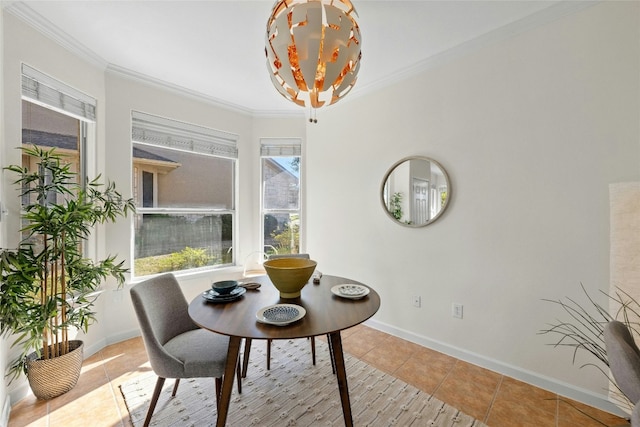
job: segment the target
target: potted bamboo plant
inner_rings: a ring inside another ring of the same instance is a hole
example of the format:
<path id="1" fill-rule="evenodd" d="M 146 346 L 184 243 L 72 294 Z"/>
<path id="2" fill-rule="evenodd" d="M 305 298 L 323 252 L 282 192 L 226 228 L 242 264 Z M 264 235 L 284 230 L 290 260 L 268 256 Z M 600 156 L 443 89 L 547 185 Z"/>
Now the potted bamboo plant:
<path id="1" fill-rule="evenodd" d="M 83 184 L 69 162 L 54 149 L 34 148 L 22 147 L 23 154 L 35 160 L 36 167 L 30 170 L 26 167 L 14 165 L 5 168 L 19 175 L 15 183 L 19 185 L 22 202 L 22 240 L 17 248 L 0 250 L 0 334 L 7 336 L 15 335 L 12 347 L 19 348 L 19 353 L 7 368 L 7 375 L 13 380 L 25 372 L 35 396 L 42 399 L 52 398 L 71 390 L 78 380 L 82 363 L 82 342 L 70 338 L 75 330 L 87 331 L 90 324 L 95 320 L 94 303 L 103 281 L 111 276 L 122 286 L 126 269 L 113 255 L 99 261 L 94 261 L 84 256 L 85 243 L 96 224 L 111 222 L 135 210 L 133 200 L 123 198 L 112 182 L 101 184 L 98 177 Z"/>

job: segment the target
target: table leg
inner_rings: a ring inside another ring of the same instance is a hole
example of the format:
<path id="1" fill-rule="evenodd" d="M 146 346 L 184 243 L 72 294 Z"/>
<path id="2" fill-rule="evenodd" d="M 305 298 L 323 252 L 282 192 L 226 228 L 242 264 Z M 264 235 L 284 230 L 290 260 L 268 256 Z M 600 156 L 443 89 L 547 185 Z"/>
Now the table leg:
<path id="1" fill-rule="evenodd" d="M 353 423 L 350 402 L 344 358 L 340 333 L 339 331 L 328 334 L 329 336 L 333 359 L 336 371 L 339 391 L 342 405 L 344 421 L 346 427 L 352 427 Z"/>
<path id="2" fill-rule="evenodd" d="M 241 337 L 231 336 L 229 340 L 229 344 L 226 363 L 223 377 L 222 388 L 218 406 L 217 407 L 217 418 L 216 427 L 225 427 L 231 395 L 235 378 L 236 368 L 238 361 L 240 346 L 242 339 Z"/>
<path id="3" fill-rule="evenodd" d="M 333 351 L 331 343 L 330 335 L 328 333 L 327 336 L 327 341 L 330 355 L 330 359 L 332 367 L 332 373 L 336 375 L 335 362 L 333 354 Z"/>

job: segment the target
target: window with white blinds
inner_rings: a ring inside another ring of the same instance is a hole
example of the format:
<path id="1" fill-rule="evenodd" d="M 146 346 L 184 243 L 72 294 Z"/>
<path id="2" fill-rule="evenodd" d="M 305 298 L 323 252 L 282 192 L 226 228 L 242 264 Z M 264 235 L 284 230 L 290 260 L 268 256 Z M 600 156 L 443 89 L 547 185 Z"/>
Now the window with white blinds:
<path id="1" fill-rule="evenodd" d="M 96 118 L 96 99 L 89 96 L 62 82 L 26 64 L 22 64 L 22 95 L 24 99 L 52 108 L 79 119 L 95 122 Z"/>
<path id="2" fill-rule="evenodd" d="M 265 157 L 272 156 L 301 156 L 301 140 L 298 138 L 263 138 L 261 141 L 261 156 Z"/>
<path id="3" fill-rule="evenodd" d="M 131 137 L 132 141 L 133 195 L 137 208 L 134 237 L 134 275 L 138 277 L 167 272 L 179 272 L 214 268 L 233 264 L 235 204 L 237 145 L 238 136 L 230 133 L 145 113 L 133 111 Z"/>
<path id="4" fill-rule="evenodd" d="M 44 150 L 55 149 L 56 153 L 62 156 L 62 160 L 73 172 L 77 173 L 78 184 L 84 185 L 89 174 L 95 174 L 95 170 L 87 170 L 87 147 L 96 144 L 96 99 L 77 90 L 71 86 L 48 75 L 26 64 L 21 64 L 22 93 L 22 146 L 37 146 Z M 22 165 L 27 169 L 33 171 L 40 167 L 37 163 L 37 159 L 23 154 Z M 64 198 L 62 193 L 50 192 L 47 196 L 47 203 L 61 203 Z M 83 245 L 86 256 L 92 256 L 95 247 L 93 243 Z M 23 204 L 34 203 L 24 195 L 22 200 Z"/>
<path id="5" fill-rule="evenodd" d="M 238 155 L 237 145 L 238 135 L 196 125 L 149 114 L 141 112 L 132 111 L 132 141 L 167 148 L 236 159 Z"/>
<path id="6" fill-rule="evenodd" d="M 260 142 L 262 187 L 261 196 L 261 211 L 263 233 L 262 234 L 264 251 L 269 254 L 273 253 L 284 254 L 300 253 L 301 219 L 301 138 L 262 138 Z"/>

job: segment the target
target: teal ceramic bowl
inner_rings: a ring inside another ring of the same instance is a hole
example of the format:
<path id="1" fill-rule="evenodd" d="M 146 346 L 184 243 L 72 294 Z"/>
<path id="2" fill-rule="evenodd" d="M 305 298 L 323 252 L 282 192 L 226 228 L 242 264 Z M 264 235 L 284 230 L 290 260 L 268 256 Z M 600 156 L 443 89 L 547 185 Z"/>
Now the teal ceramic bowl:
<path id="1" fill-rule="evenodd" d="M 223 281 L 217 281 L 212 284 L 212 289 L 221 295 L 225 295 L 231 293 L 234 289 L 238 287 L 239 282 L 235 280 L 225 280 Z"/>

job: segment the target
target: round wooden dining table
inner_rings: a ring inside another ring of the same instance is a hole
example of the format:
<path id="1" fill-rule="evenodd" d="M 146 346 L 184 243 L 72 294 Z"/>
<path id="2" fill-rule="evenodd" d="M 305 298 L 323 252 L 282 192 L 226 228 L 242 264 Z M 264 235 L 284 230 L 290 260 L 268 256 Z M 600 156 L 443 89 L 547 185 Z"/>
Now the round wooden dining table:
<path id="1" fill-rule="evenodd" d="M 189 314 L 195 323 L 205 329 L 230 337 L 227 357 L 218 406 L 216 426 L 223 427 L 226 422 L 242 339 L 252 340 L 259 339 L 269 340 L 302 338 L 327 335 L 341 400 L 345 425 L 349 427 L 353 425 L 345 365 L 340 332 L 361 323 L 373 316 L 380 307 L 380 298 L 377 292 L 364 284 L 347 278 L 325 275 L 321 277 L 319 284 L 315 284 L 310 280 L 303 289 L 299 298 L 291 299 L 283 299 L 266 275 L 252 278 L 244 281 L 256 282 L 262 285 L 258 290 L 249 290 L 239 299 L 227 303 L 209 302 L 199 295 L 189 304 Z M 304 317 L 286 326 L 275 325 L 259 322 L 256 314 L 264 308 L 276 304 L 295 304 L 303 307 L 306 311 Z M 355 284 L 368 287 L 369 292 L 365 297 L 358 299 L 351 299 L 338 296 L 331 292 L 332 287 L 342 284 Z"/>

